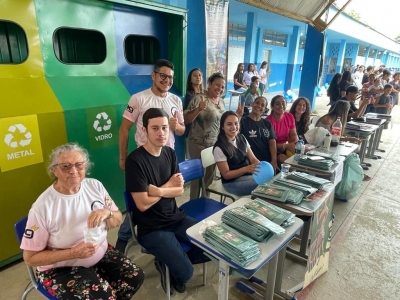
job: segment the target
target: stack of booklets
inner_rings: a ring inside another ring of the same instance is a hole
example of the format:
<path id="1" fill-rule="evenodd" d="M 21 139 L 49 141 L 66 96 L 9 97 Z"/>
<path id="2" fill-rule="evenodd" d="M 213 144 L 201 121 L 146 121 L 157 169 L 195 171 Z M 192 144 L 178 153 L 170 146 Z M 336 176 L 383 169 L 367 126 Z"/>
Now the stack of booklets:
<path id="1" fill-rule="evenodd" d="M 339 160 L 339 155 L 335 153 L 331 153 L 328 151 L 321 149 L 314 149 L 309 151 L 308 150 L 307 155 L 315 156 L 319 156 L 322 157 L 326 159 L 330 159 L 336 162 L 337 161 Z"/>
<path id="2" fill-rule="evenodd" d="M 286 187 L 288 186 L 282 186 L 275 184 L 275 180 L 273 183 L 267 183 L 260 185 L 254 190 L 252 191 L 252 195 L 263 197 L 280 202 L 284 202 L 297 205 L 302 201 L 304 195 L 301 191 L 291 188 Z"/>
<path id="3" fill-rule="evenodd" d="M 386 119 L 387 120 L 391 120 L 392 116 L 387 114 L 377 114 L 377 118 Z"/>
<path id="4" fill-rule="evenodd" d="M 330 159 L 319 159 L 317 160 L 312 158 L 312 156 L 310 157 L 306 155 L 304 155 L 299 158 L 298 163 L 300 165 L 302 165 L 318 169 L 325 170 L 329 170 L 335 163 L 336 162 Z"/>
<path id="5" fill-rule="evenodd" d="M 289 179 L 302 183 L 306 184 L 318 189 L 322 189 L 324 185 L 328 184 L 331 182 L 329 180 L 310 175 L 310 174 L 305 173 L 301 172 L 292 172 L 285 178 Z"/>
<path id="6" fill-rule="evenodd" d="M 278 179 L 274 181 L 273 180 L 273 184 L 284 187 L 292 189 L 297 190 L 303 193 L 303 197 L 305 197 L 312 194 L 317 191 L 317 189 L 312 187 L 309 185 L 305 184 L 286 178 L 282 179 Z"/>
<path id="7" fill-rule="evenodd" d="M 369 123 L 379 125 L 381 124 L 381 120 L 383 120 L 381 118 L 373 117 L 366 117 L 366 122 Z"/>
<path id="8" fill-rule="evenodd" d="M 246 208 L 257 212 L 273 222 L 285 228 L 295 223 L 295 214 L 289 211 L 279 207 L 257 198 L 250 202 L 245 205 Z"/>
<path id="9" fill-rule="evenodd" d="M 265 242 L 275 234 L 285 234 L 285 229 L 255 211 L 247 209 L 244 207 L 237 207 L 235 208 L 224 211 L 221 220 L 225 223 L 242 233 L 248 236 L 257 241 L 261 242 Z"/>
<path id="10" fill-rule="evenodd" d="M 346 129 L 351 130 L 359 130 L 363 131 L 368 130 L 372 128 L 373 127 L 367 124 L 358 123 L 351 121 L 346 123 Z"/>
<path id="11" fill-rule="evenodd" d="M 248 237 L 241 234 L 227 225 L 225 224 L 218 224 L 220 225 L 209 226 L 205 231 L 203 235 L 205 241 L 209 243 L 225 256 L 230 259 L 244 267 L 245 267 L 260 257 L 260 249 L 257 242 Z"/>

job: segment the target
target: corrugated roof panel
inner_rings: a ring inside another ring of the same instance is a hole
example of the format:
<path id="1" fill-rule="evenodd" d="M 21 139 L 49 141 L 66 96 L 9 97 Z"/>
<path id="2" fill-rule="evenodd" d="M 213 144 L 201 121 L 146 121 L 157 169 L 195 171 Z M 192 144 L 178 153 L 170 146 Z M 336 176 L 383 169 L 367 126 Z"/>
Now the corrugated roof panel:
<path id="1" fill-rule="evenodd" d="M 321 18 L 323 14 L 336 0 L 235 0 L 240 2 L 260 8 L 278 14 L 307 23 L 311 24 L 317 28 L 318 30 L 323 31 L 326 29 L 327 25 Z M 341 0 L 345 3 L 344 7 L 352 0 Z"/>

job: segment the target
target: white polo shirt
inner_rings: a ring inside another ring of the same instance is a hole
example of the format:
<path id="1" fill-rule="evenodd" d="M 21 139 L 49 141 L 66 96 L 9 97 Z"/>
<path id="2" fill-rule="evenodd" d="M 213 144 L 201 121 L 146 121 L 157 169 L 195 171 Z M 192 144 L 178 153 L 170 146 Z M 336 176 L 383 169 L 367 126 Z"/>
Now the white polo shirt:
<path id="1" fill-rule="evenodd" d="M 178 123 L 182 124 L 184 123 L 182 102 L 180 98 L 173 94 L 169 93 L 164 97 L 159 97 L 154 94 L 151 89 L 147 89 L 132 96 L 123 115 L 124 118 L 136 124 L 135 140 L 138 147 L 146 143 L 147 139 L 146 134 L 142 131 L 143 123 L 143 114 L 150 108 L 159 108 L 164 110 L 171 119 L 176 111 L 178 112 Z M 174 149 L 175 147 L 175 141 L 174 132 L 170 130 L 169 138 L 166 145 Z"/>

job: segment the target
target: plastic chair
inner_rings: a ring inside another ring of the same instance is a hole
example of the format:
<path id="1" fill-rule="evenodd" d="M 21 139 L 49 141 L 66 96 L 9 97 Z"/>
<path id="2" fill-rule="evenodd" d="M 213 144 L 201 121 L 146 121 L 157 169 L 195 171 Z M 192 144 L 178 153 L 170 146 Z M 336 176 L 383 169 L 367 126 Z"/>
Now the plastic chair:
<path id="1" fill-rule="evenodd" d="M 28 293 L 34 289 L 35 289 L 41 293 L 46 299 L 55 300 L 59 299 L 55 297 L 48 293 L 46 288 L 39 281 L 36 276 L 33 268 L 27 265 L 26 264 L 27 267 L 30 279 L 32 285 L 28 288 L 27 288 L 23 294 L 21 299 L 23 300 L 27 299 L 27 297 Z M 18 221 L 14 226 L 14 227 L 19 244 L 21 244 L 23 235 L 24 235 L 25 229 L 26 229 L 27 217 L 26 217 Z"/>
<path id="2" fill-rule="evenodd" d="M 215 180 L 207 187 L 205 187 L 206 191 L 220 195 L 220 201 L 224 203 L 226 198 L 230 198 L 233 202 L 240 198 L 239 196 L 230 193 L 225 190 L 220 179 L 216 180 Z M 213 152 L 213 147 L 209 147 L 201 151 L 201 159 L 203 167 L 203 168 L 207 168 L 207 167 L 212 165 L 215 164 L 214 156 L 213 155 L 212 150 Z M 202 184 L 204 187 L 204 180 L 203 178 Z"/>

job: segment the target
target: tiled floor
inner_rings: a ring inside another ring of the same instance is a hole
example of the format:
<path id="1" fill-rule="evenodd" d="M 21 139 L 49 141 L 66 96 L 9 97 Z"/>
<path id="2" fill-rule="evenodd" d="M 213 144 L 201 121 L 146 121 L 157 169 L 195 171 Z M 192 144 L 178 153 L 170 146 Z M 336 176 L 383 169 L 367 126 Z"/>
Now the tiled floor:
<path id="1" fill-rule="evenodd" d="M 336 216 L 333 231 L 334 235 L 331 246 L 329 271 L 318 279 L 310 286 L 298 294 L 298 299 L 323 300 L 381 299 L 387 300 L 400 298 L 400 192 L 399 188 L 400 160 L 400 125 L 398 121 L 400 114 L 400 107 L 395 107 L 393 112 L 395 123 L 393 129 L 385 130 L 382 139 L 381 148 L 386 150 L 381 160 L 366 160 L 374 165 L 367 173 L 374 178 L 369 182 L 363 182 L 359 194 L 347 203 L 335 201 L 334 210 Z M 188 284 L 187 291 L 183 294 L 175 294 L 172 299 L 217 299 L 218 283 L 218 271 L 216 265 L 208 263 L 207 285 L 202 287 L 202 266 L 196 266 L 194 276 Z M 129 252 L 129 256 L 145 270 L 146 276 L 144 284 L 134 299 L 166 299 L 161 287 L 158 273 L 154 268 L 152 256 L 141 254 L 138 247 L 132 247 Z M 29 282 L 24 263 L 19 263 L 0 271 L 0 299 L 20 299 L 23 292 Z M 286 259 L 283 287 L 288 289 L 301 281 L 305 267 L 296 260 Z M 251 299 L 250 297 L 239 292 L 233 286 L 239 278 L 232 275 L 229 299 Z M 316 109 L 320 115 L 327 111 L 327 100 L 323 98 L 318 98 Z M 110 244 L 115 244 L 117 229 L 109 231 L 109 240 Z M 34 290 L 29 294 L 28 299 L 44 299 Z M 182 203 L 188 199 L 188 190 L 185 195 L 179 198 L 177 202 Z M 263 268 L 258 276 L 265 278 L 267 268 Z"/>

